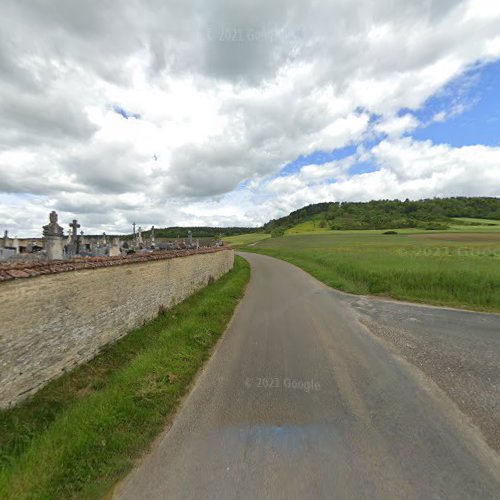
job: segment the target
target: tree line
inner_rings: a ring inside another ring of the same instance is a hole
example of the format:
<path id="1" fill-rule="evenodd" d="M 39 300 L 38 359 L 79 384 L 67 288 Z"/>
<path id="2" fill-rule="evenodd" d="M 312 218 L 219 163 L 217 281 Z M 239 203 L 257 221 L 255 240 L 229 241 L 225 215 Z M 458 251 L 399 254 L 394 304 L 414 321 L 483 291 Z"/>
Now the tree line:
<path id="1" fill-rule="evenodd" d="M 238 227 L 189 227 L 173 226 L 175 227 L 159 228 L 155 228 L 155 238 L 167 238 L 172 239 L 179 238 L 183 239 L 187 238 L 188 231 L 191 231 L 194 238 L 221 238 L 229 236 L 245 234 L 246 233 L 255 232 L 256 228 Z M 149 239 L 151 230 L 143 231 L 143 236 Z"/>
<path id="2" fill-rule="evenodd" d="M 500 220 L 500 198 L 488 197 L 449 197 L 418 200 L 375 200 L 367 202 L 327 202 L 308 205 L 292 212 L 287 216 L 269 221 L 263 228 L 264 232 L 280 233 L 296 225 L 309 220 L 316 220 L 321 227 L 330 228 L 334 230 L 359 229 L 384 229 L 414 227 L 424 227 L 428 229 L 445 229 L 452 218 L 456 217 L 490 219 Z"/>

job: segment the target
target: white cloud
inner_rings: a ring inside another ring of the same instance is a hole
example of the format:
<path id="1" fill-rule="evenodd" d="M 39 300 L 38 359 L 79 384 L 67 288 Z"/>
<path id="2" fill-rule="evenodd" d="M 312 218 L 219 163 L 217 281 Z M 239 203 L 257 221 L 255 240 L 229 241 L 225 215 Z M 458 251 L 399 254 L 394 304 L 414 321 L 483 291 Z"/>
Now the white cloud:
<path id="1" fill-rule="evenodd" d="M 408 113 L 402 116 L 390 117 L 381 122 L 376 124 L 374 128 L 376 132 L 384 133 L 392 137 L 398 137 L 405 133 L 413 130 L 419 125 L 419 121 L 412 115 Z"/>
<path id="2" fill-rule="evenodd" d="M 39 215 L 56 207 L 67 220 L 78 214 L 90 231 L 124 231 L 133 219 L 160 225 L 188 223 L 253 224 L 306 203 L 342 196 L 363 199 L 408 190 L 428 195 L 438 185 L 452 194 L 454 172 L 444 157 L 459 161 L 466 173 L 474 162 L 450 148 L 397 140 L 419 125 L 413 113 L 432 95 L 474 63 L 499 57 L 498 9 L 491 2 L 438 0 L 433 2 L 394 1 L 319 1 L 312 4 L 296 1 L 216 2 L 157 0 L 124 2 L 91 0 L 79 6 L 64 0 L 22 2 L 3 0 L 0 24 L 0 196 L 0 211 L 9 230 L 38 232 L 45 219 Z M 303 167 L 297 176 L 275 177 L 281 168 L 299 156 L 354 144 L 380 133 L 387 134 L 388 139 L 366 157 L 382 165 L 381 171 L 352 177 L 344 164 Z M 430 177 L 407 180 L 395 165 L 408 165 L 409 159 Z M 432 152 L 435 170 L 423 166 L 420 154 Z M 114 105 L 140 117 L 126 119 L 112 110 Z M 452 116 L 453 110 L 437 111 L 436 120 Z M 483 188 L 472 182 L 469 194 Z M 493 164 L 485 175 L 498 175 Z M 457 180 L 456 189 L 466 190 Z"/>

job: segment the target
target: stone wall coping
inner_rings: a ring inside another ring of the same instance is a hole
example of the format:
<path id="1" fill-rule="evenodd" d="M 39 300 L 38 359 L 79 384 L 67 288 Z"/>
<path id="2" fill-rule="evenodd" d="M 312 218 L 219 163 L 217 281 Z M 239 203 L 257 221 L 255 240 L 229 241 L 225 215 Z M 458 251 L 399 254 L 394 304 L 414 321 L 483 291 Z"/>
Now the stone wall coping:
<path id="1" fill-rule="evenodd" d="M 231 249 L 226 246 L 216 247 L 193 249 L 169 250 L 160 250 L 149 253 L 137 253 L 124 256 L 118 256 L 112 257 L 106 256 L 82 257 L 73 259 L 63 260 L 28 262 L 18 262 L 4 263 L 0 264 L 0 282 L 10 281 L 16 279 L 30 278 L 50 274 L 56 274 L 65 272 L 100 268 L 113 266 L 126 265 L 156 261 L 203 254 L 207 254 Z"/>

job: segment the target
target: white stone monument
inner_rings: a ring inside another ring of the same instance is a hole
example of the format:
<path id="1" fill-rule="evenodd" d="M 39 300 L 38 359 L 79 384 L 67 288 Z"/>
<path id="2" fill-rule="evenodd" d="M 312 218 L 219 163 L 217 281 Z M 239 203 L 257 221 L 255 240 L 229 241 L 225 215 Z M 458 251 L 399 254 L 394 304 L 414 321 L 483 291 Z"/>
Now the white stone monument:
<path id="1" fill-rule="evenodd" d="M 49 216 L 50 223 L 43 227 L 44 246 L 48 260 L 59 260 L 63 259 L 64 252 L 64 248 L 63 237 L 64 239 L 63 228 L 58 223 L 58 216 L 56 212 L 52 211 Z"/>
<path id="2" fill-rule="evenodd" d="M 109 256 L 113 257 L 115 256 L 119 256 L 121 255 L 120 248 L 120 241 L 118 237 L 113 237 L 112 240 L 111 245 L 109 249 Z"/>

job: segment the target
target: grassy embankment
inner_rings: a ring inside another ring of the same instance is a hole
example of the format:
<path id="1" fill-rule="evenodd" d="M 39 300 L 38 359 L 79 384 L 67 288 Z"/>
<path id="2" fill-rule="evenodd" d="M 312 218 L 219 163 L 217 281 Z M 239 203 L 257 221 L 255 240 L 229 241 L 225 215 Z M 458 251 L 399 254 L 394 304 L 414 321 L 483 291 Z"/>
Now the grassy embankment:
<path id="1" fill-rule="evenodd" d="M 0 499 L 17 499 L 100 498 L 132 467 L 134 460 L 144 452 L 158 433 L 163 429 L 200 367 L 209 356 L 211 349 L 227 325 L 249 279 L 249 265 L 237 256 L 234 269 L 185 301 L 119 341 L 93 360 L 50 384 L 21 406 L 0 413 Z"/>
<path id="2" fill-rule="evenodd" d="M 500 311 L 500 233 L 498 227 L 493 231 L 473 233 L 462 227 L 462 233 L 458 233 L 456 228 L 446 232 L 423 231 L 409 230 L 398 230 L 398 235 L 381 235 L 382 231 L 327 231 L 322 234 L 315 233 L 290 235 L 261 241 L 250 247 L 242 245 L 241 250 L 262 253 L 286 260 L 300 267 L 328 285 L 341 290 L 358 294 L 386 295 L 398 299 L 488 311 Z"/>

